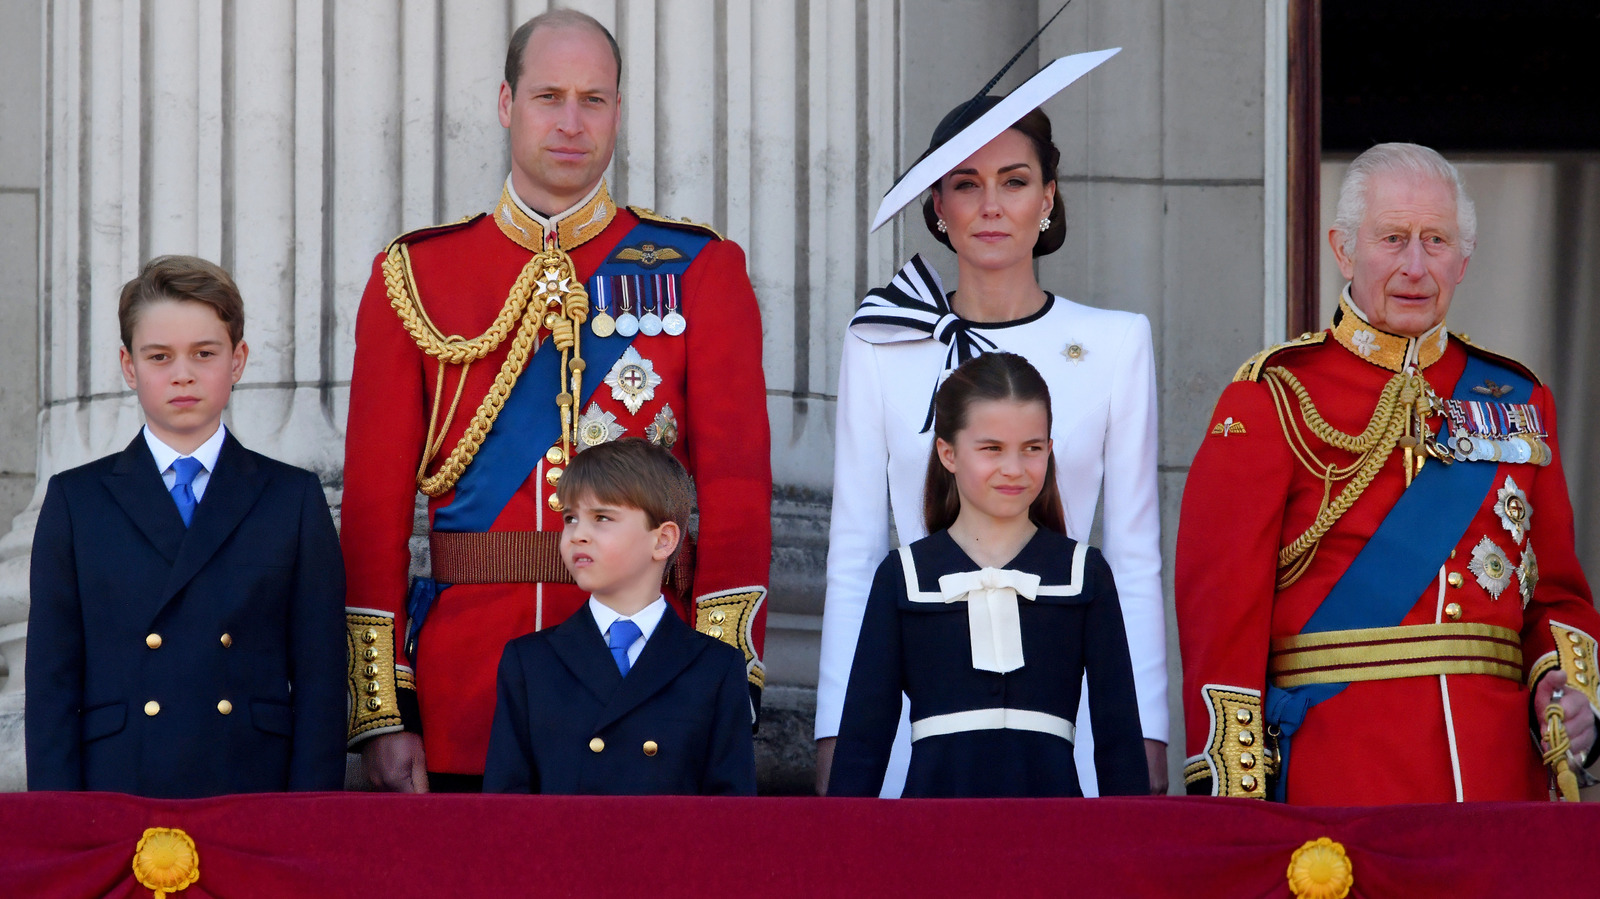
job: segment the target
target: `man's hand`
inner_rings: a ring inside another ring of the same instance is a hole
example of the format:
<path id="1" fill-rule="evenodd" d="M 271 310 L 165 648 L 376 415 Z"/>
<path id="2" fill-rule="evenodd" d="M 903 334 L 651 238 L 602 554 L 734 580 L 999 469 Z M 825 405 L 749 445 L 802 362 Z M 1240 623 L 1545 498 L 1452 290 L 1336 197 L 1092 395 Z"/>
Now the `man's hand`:
<path id="1" fill-rule="evenodd" d="M 1144 743 L 1148 769 L 1151 795 L 1164 795 L 1168 792 L 1169 786 L 1167 753 L 1168 747 L 1166 743 L 1146 738 Z"/>
<path id="2" fill-rule="evenodd" d="M 362 747 L 363 766 L 372 785 L 379 790 L 412 793 L 427 793 L 429 789 L 422 741 L 420 735 L 408 732 L 383 734 L 368 740 Z"/>
<path id="3" fill-rule="evenodd" d="M 1541 748 L 1548 752 L 1549 742 L 1545 732 L 1545 710 L 1554 700 L 1554 694 L 1558 689 L 1563 693 L 1559 700 L 1565 715 L 1565 725 L 1570 742 L 1570 751 L 1579 759 L 1586 758 L 1597 737 L 1595 718 L 1583 693 L 1579 691 L 1566 689 L 1567 677 L 1564 671 L 1556 670 L 1543 677 L 1535 688 L 1533 712 L 1541 732 Z"/>
<path id="4" fill-rule="evenodd" d="M 816 744 L 817 755 L 815 785 L 818 796 L 826 796 L 836 741 L 836 737 L 817 739 Z"/>

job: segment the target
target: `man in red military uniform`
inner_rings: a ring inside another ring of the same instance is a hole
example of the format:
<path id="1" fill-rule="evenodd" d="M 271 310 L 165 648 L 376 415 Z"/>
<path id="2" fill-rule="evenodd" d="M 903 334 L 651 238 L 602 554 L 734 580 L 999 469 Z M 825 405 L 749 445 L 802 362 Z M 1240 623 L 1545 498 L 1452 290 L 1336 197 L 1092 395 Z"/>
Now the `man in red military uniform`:
<path id="1" fill-rule="evenodd" d="M 663 589 L 671 605 L 694 626 L 745 651 L 754 707 L 765 675 L 760 658 L 770 546 L 770 466 L 759 314 L 740 248 L 708 228 L 614 204 L 603 180 L 619 126 L 620 55 L 609 32 L 588 16 L 562 9 L 529 20 L 512 37 L 498 113 L 510 136 L 512 171 L 493 213 L 401 236 L 377 259 L 359 310 L 347 440 L 342 538 L 349 583 L 351 746 L 360 745 L 374 785 L 393 790 L 474 789 L 480 785 L 494 705 L 496 664 L 508 639 L 560 623 L 586 600 L 558 560 L 562 512 L 553 489 L 572 453 L 623 436 L 641 436 L 671 449 L 696 479 L 700 519 L 693 571 L 681 564 Z M 414 502 L 419 488 L 428 499 L 432 577 L 408 582 Z"/>
<path id="2" fill-rule="evenodd" d="M 1570 744 L 1568 764 L 1577 770 L 1595 742 L 1595 640 L 1600 622 L 1574 551 L 1573 525 L 1549 390 L 1524 367 L 1445 330 L 1445 314 L 1472 252 L 1476 218 L 1455 168 L 1431 149 L 1387 143 L 1362 154 L 1347 174 L 1330 240 L 1348 285 L 1331 329 L 1267 350 L 1245 364 L 1218 403 L 1185 487 L 1177 550 L 1176 603 L 1184 668 L 1190 793 L 1271 798 L 1316 805 L 1548 798 L 1551 778 L 1529 726 L 1559 702 Z"/>

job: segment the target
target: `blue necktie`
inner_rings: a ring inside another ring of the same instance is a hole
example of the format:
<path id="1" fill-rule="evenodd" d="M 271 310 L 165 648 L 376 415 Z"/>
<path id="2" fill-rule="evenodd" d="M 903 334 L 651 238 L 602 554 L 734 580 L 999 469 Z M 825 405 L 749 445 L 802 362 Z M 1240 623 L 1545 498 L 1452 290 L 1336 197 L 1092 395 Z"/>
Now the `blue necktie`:
<path id="1" fill-rule="evenodd" d="M 631 666 L 628 657 L 628 648 L 642 635 L 642 631 L 637 624 L 627 618 L 619 618 L 613 623 L 608 632 L 607 642 L 620 673 L 625 677 L 628 673 Z"/>
<path id="2" fill-rule="evenodd" d="M 177 506 L 180 515 L 186 527 L 191 523 L 197 501 L 192 489 L 192 483 L 203 467 L 202 463 L 191 457 L 184 457 L 173 461 L 171 468 L 176 473 L 176 479 L 170 493 Z"/>

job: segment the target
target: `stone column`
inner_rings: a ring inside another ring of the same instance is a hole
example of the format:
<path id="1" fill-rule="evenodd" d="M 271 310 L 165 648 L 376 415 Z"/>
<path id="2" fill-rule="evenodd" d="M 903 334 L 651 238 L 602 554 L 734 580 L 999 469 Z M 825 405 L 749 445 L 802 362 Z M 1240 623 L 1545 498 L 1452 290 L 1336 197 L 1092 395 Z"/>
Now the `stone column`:
<path id="1" fill-rule="evenodd" d="M 0 32 L 0 83 L 13 89 L 0 102 L 0 212 L 0 276 L 0 420 L 13 426 L 0 428 L 0 520 L 8 519 L 26 506 L 34 487 L 35 443 L 32 425 L 38 408 L 38 368 L 40 351 L 35 318 L 39 283 L 42 116 L 42 15 L 37 5 L 13 10 L 6 29 Z M 22 692 L 6 688 L 13 676 L 20 681 L 24 657 L 27 609 L 27 555 L 31 542 L 31 518 L 25 513 L 19 520 L 20 527 L 0 540 L 0 687 L 0 790 L 22 787 Z"/>

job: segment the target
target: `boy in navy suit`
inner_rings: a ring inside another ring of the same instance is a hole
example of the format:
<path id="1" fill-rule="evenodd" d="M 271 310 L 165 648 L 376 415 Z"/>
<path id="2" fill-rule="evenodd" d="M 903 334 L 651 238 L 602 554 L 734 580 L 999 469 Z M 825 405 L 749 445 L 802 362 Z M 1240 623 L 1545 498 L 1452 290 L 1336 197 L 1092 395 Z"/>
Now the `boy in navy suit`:
<path id="1" fill-rule="evenodd" d="M 220 267 L 193 257 L 169 256 L 153 259 L 123 288 L 119 305 L 122 371 L 148 422 L 124 451 L 51 477 L 39 517 L 32 551 L 25 742 L 30 790 L 99 790 L 178 798 L 253 791 L 338 790 L 343 784 L 347 678 L 343 569 L 331 516 L 316 475 L 248 451 L 221 425 L 222 414 L 246 363 L 242 301 L 233 280 Z"/>
<path id="2" fill-rule="evenodd" d="M 556 494 L 564 513 L 560 555 L 579 586 L 592 594 L 586 606 L 557 627 L 516 638 L 506 646 L 498 671 L 498 699 L 489 742 L 484 783 L 485 792 L 636 795 L 649 794 L 755 795 L 751 709 L 743 654 L 732 646 L 693 630 L 670 610 L 661 593 L 663 574 L 679 552 L 694 495 L 689 475 L 667 450 L 634 437 L 587 448 L 565 470 Z"/>

